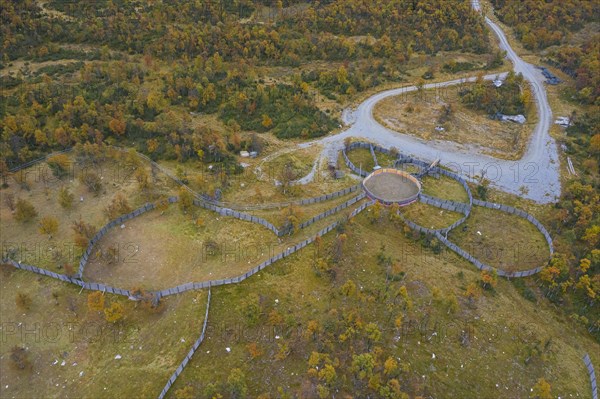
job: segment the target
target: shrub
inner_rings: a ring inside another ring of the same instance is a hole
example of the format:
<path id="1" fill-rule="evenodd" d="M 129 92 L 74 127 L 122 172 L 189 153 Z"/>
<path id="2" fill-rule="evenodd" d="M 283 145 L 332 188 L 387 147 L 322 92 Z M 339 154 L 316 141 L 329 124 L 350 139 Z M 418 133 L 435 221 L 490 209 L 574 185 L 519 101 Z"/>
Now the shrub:
<path id="1" fill-rule="evenodd" d="M 15 219 L 20 222 L 28 222 L 35 218 L 38 214 L 33 205 L 28 201 L 24 199 L 18 199 L 16 205 Z"/>
<path id="2" fill-rule="evenodd" d="M 193 196 L 188 190 L 183 187 L 179 190 L 179 205 L 182 210 L 182 211 L 186 212 L 187 211 L 192 207 L 193 203 Z"/>
<path id="3" fill-rule="evenodd" d="M 101 178 L 94 172 L 86 172 L 80 176 L 80 182 L 86 186 L 90 192 L 95 195 L 99 194 L 102 188 Z"/>
<path id="4" fill-rule="evenodd" d="M 57 232 L 59 224 L 59 220 L 54 217 L 50 216 L 46 216 L 41 219 L 39 223 L 39 230 L 41 234 L 45 234 L 52 235 Z"/>
<path id="5" fill-rule="evenodd" d="M 102 292 L 98 291 L 95 291 L 89 294 L 88 295 L 88 301 L 87 299 L 88 309 L 91 311 L 101 311 L 105 308 L 104 307 L 105 298 Z"/>
<path id="6" fill-rule="evenodd" d="M 127 198 L 121 193 L 117 193 L 115 197 L 114 197 L 109 205 L 105 208 L 104 212 L 106 216 L 110 219 L 114 219 L 120 216 L 128 213 L 132 211 L 132 209 L 128 202 Z"/>
<path id="7" fill-rule="evenodd" d="M 261 314 L 261 310 L 260 301 L 258 295 L 254 293 L 250 293 L 238 306 L 238 310 L 248 321 L 249 325 L 253 325 L 257 323 L 259 319 Z"/>
<path id="8" fill-rule="evenodd" d="M 69 190 L 67 187 L 63 186 L 59 191 L 58 197 L 58 201 L 61 206 L 65 209 L 71 209 L 73 205 L 74 201 L 74 196 Z"/>
<path id="9" fill-rule="evenodd" d="M 15 209 L 15 201 L 14 194 L 10 193 L 7 193 L 4 197 L 4 202 L 7 207 L 12 211 L 16 210 Z"/>
<path id="10" fill-rule="evenodd" d="M 31 369 L 31 364 L 27 356 L 27 352 L 26 348 L 20 347 L 15 345 L 11 350 L 10 358 L 16 368 L 20 370 Z"/>
<path id="11" fill-rule="evenodd" d="M 111 323 L 115 323 L 122 319 L 124 315 L 124 306 L 117 302 L 113 302 L 110 306 L 104 309 L 105 317 L 106 321 Z"/>
<path id="12" fill-rule="evenodd" d="M 56 178 L 61 179 L 65 177 L 68 174 L 70 162 L 69 158 L 63 154 L 59 154 L 51 157 L 46 161 L 53 174 Z"/>
<path id="13" fill-rule="evenodd" d="M 27 310 L 29 310 L 31 306 L 32 301 L 31 297 L 28 294 L 20 292 L 18 293 L 17 293 L 15 301 L 17 306 L 22 309 Z"/>
<path id="14" fill-rule="evenodd" d="M 242 398 L 246 396 L 248 390 L 246 385 L 244 372 L 238 368 L 233 368 L 227 379 L 227 386 L 232 398 Z"/>

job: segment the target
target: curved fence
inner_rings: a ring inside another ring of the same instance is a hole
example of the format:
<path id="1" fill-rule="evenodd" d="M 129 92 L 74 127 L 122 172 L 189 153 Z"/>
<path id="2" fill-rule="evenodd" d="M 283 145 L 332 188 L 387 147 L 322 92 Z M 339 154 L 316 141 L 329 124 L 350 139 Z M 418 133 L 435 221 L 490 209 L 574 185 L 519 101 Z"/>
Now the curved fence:
<path id="1" fill-rule="evenodd" d="M 80 259 L 78 271 L 74 278 L 82 279 L 86 265 L 93 252 L 95 244 L 99 242 L 101 238 L 115 226 L 119 226 L 124 222 L 134 218 L 148 211 L 155 209 L 156 205 L 152 203 L 148 203 L 143 206 L 129 213 L 111 221 L 104 226 L 91 238 L 85 251 Z M 294 227 L 289 225 L 278 227 L 264 219 L 256 216 L 209 204 L 194 198 L 194 205 L 213 211 L 223 216 L 227 216 L 259 224 L 267 228 L 279 237 L 292 233 Z M 365 198 L 365 194 L 361 193 L 345 202 L 322 213 L 313 217 L 299 225 L 299 229 L 305 228 L 322 219 L 335 214 Z M 174 203 L 178 201 L 178 197 L 172 196 L 167 199 L 168 203 Z"/>
<path id="2" fill-rule="evenodd" d="M 367 194 L 368 197 L 379 202 L 386 205 L 390 205 L 395 203 L 401 206 L 407 205 L 416 201 L 419 196 L 421 189 L 421 185 L 417 178 L 403 171 L 397 169 L 389 168 L 382 168 L 375 171 L 370 174 L 364 179 L 362 183 L 363 189 Z M 397 201 L 392 201 L 386 200 L 377 195 L 367 188 L 367 184 L 369 180 L 379 175 L 384 173 L 395 174 L 399 176 L 403 179 L 405 179 L 413 184 L 417 187 L 417 192 L 414 194 L 406 198 L 400 199 Z"/>
<path id="3" fill-rule="evenodd" d="M 157 301 L 163 296 L 171 295 L 187 291 L 207 288 L 214 286 L 237 283 L 242 281 L 275 262 L 288 256 L 305 247 L 314 241 L 318 237 L 323 236 L 337 227 L 340 221 L 336 221 L 322 229 L 313 236 L 288 248 L 263 262 L 251 270 L 237 277 L 194 283 L 189 283 L 158 291 L 152 292 Z M 34 266 L 23 264 L 7 258 L 2 261 L 16 268 L 32 272 L 75 284 L 85 289 L 97 291 L 101 291 L 124 296 L 131 298 L 135 298 L 130 290 L 118 288 L 99 283 L 90 282 L 86 282 L 75 276 L 71 277 Z M 144 207 L 114 220 L 109 223 L 100 230 L 101 234 L 95 237 L 94 244 L 111 228 L 133 217 L 138 216 L 146 211 L 154 208 L 154 204 L 147 204 L 148 208 Z M 373 201 L 364 203 L 350 213 L 348 218 L 352 218 L 369 206 L 373 204 Z M 335 208 L 350 206 L 349 202 L 355 203 L 363 199 L 365 195 L 362 194 Z M 177 201 L 177 197 L 171 197 L 167 200 L 172 203 Z M 81 273 L 83 273 L 88 257 L 81 268 Z M 326 217 L 324 212 L 320 218 Z M 317 220 L 318 215 L 312 223 Z M 329 217 L 332 213 L 327 214 Z"/>
<path id="4" fill-rule="evenodd" d="M 104 226 L 91 238 L 85 251 L 80 260 L 78 271 L 78 273 L 73 277 L 82 279 L 86 265 L 95 245 L 109 230 L 118 225 L 120 225 L 125 221 L 132 219 L 146 212 L 154 209 L 155 205 L 152 203 L 148 203 L 128 214 L 120 216 L 120 217 L 111 221 Z M 177 197 L 169 197 L 167 202 L 172 203 L 177 201 Z"/>
<path id="5" fill-rule="evenodd" d="M 294 245 L 266 260 L 248 272 L 232 278 L 213 280 L 201 282 L 192 282 L 154 292 L 160 297 L 177 294 L 190 290 L 202 289 L 211 286 L 217 286 L 238 283 L 257 273 L 265 268 L 281 259 L 287 257 L 315 241 L 316 238 L 324 235 L 335 229 L 339 225 L 339 221 L 336 221 L 322 229 L 313 236 L 301 242 Z M 374 201 L 366 202 L 355 209 L 351 212 L 348 218 L 352 218 L 374 203 Z"/>
<path id="6" fill-rule="evenodd" d="M 365 177 L 370 173 L 360 168 L 357 168 L 350 160 L 347 154 L 347 151 L 357 148 L 366 148 L 373 149 L 370 143 L 360 142 L 355 142 L 342 149 L 342 153 L 345 163 L 350 170 L 354 173 L 362 177 Z"/>
<path id="7" fill-rule="evenodd" d="M 495 268 L 480 261 L 458 246 L 447 239 L 448 233 L 466 221 L 470 214 L 473 205 L 480 206 L 501 211 L 519 216 L 531 222 L 544 236 L 549 248 L 550 255 L 554 253 L 552 238 L 547 230 L 535 217 L 517 208 L 474 199 L 471 191 L 465 179 L 455 173 L 437 166 L 432 166 L 424 161 L 399 153 L 394 166 L 406 163 L 414 164 L 422 168 L 422 172 L 412 175 L 417 179 L 427 174 L 447 176 L 457 181 L 462 185 L 468 196 L 468 204 L 429 196 L 422 193 L 418 195 L 419 201 L 439 208 L 462 213 L 463 217 L 447 227 L 439 229 L 433 229 L 427 228 L 407 219 L 399 213 L 405 224 L 410 228 L 421 233 L 435 236 L 449 248 L 473 264 L 481 270 L 496 270 L 498 275 L 506 277 L 526 277 L 540 272 L 545 266 L 540 266 L 536 268 L 517 272 L 510 272 Z M 356 167 L 348 158 L 346 151 L 356 148 L 368 148 L 375 159 L 375 151 L 391 154 L 393 151 L 364 142 L 350 143 L 342 152 L 346 163 L 353 172 L 362 176 L 367 176 L 366 172 Z M 370 198 L 374 198 L 382 202 L 365 187 L 363 187 Z M 383 169 L 380 169 L 371 175 L 374 175 Z"/>
<path id="8" fill-rule="evenodd" d="M 483 270 L 495 269 L 479 261 L 456 245 L 447 240 L 446 235 L 469 217 L 472 205 L 481 206 L 517 215 L 530 221 L 544 236 L 549 246 L 551 255 L 553 251 L 552 239 L 545 227 L 530 214 L 512 207 L 473 199 L 472 194 L 465 180 L 457 174 L 437 166 L 432 168 L 424 161 L 398 154 L 397 163 L 413 163 L 426 168 L 428 172 L 447 176 L 459 182 L 468 194 L 469 203 L 465 204 L 453 201 L 440 199 L 422 194 L 416 196 L 420 201 L 440 208 L 463 213 L 465 216 L 450 226 L 442 229 L 428 229 L 402 217 L 409 227 L 422 233 L 434 235 L 451 249 Z M 78 272 L 75 276 L 71 277 L 9 260 L 5 261 L 21 269 L 27 270 L 77 284 L 87 289 L 100 290 L 130 296 L 130 291 L 94 283 L 86 283 L 81 280 L 88 260 L 92 253 L 94 245 L 113 227 L 155 208 L 155 204 L 149 203 L 108 223 L 93 236 L 80 261 Z M 205 200 L 170 173 L 145 155 L 137 153 L 141 158 L 145 159 L 168 176 L 183 186 L 196 196 L 193 204 L 216 212 L 224 216 L 229 216 L 263 225 L 278 236 L 291 232 L 289 225 L 279 228 L 262 218 L 212 204 Z M 166 290 L 160 291 L 161 295 L 169 295 L 189 289 L 207 288 L 210 284 L 218 285 L 241 281 L 275 261 L 284 257 L 311 243 L 314 236 L 264 262 L 251 271 L 235 278 L 201 283 L 189 283 Z M 335 198 L 357 190 L 363 185 L 359 184 L 339 191 L 318 197 L 284 203 L 268 204 L 268 206 L 282 206 L 292 204 L 311 204 Z M 332 215 L 358 202 L 367 196 L 364 192 L 357 196 L 302 223 L 299 228 L 304 228 L 319 220 Z M 375 151 L 392 154 L 391 150 L 362 142 L 350 143 L 347 149 L 360 148 L 368 148 L 375 159 Z M 544 266 L 533 269 L 514 273 L 498 270 L 498 274 L 510 277 L 520 277 L 532 275 L 540 271 Z M 358 174 L 366 174 L 366 172 L 356 168 L 349 159 L 344 148 L 343 153 L 347 165 Z M 371 200 L 352 212 L 350 218 L 363 210 L 375 201 Z M 317 236 L 325 234 L 337 226 L 337 221 L 319 232 Z M 43 160 L 54 154 L 33 161 L 12 170 L 21 169 Z M 168 203 L 177 202 L 177 197 L 169 197 Z M 421 187 L 416 178 L 403 172 L 403 176 L 408 175 Z M 388 169 L 380 169 L 378 173 L 382 173 Z M 59 153 L 71 151 L 68 149 Z M 396 169 L 391 169 L 400 174 Z"/>
<path id="9" fill-rule="evenodd" d="M 551 256 L 554 252 L 553 243 L 551 236 L 545 227 L 535 217 L 528 213 L 519 209 L 509 206 L 504 205 L 475 199 L 473 202 L 475 205 L 485 207 L 490 209 L 499 210 L 511 214 L 518 216 L 527 220 L 535 226 L 544 236 L 549 247 Z"/>

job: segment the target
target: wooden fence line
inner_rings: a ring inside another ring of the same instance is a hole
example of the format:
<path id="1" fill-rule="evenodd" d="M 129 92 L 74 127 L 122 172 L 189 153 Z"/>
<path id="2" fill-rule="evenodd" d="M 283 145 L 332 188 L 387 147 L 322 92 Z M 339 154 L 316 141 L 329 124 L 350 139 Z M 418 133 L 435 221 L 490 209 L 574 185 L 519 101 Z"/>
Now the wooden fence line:
<path id="1" fill-rule="evenodd" d="M 157 399 L 163 399 L 176 380 L 183 371 L 204 339 L 208 320 L 209 310 L 211 299 L 211 290 L 209 286 L 207 303 L 204 320 L 201 333 L 198 339 L 194 343 L 189 351 L 186 356 L 168 380 L 165 386 L 159 395 Z"/>
<path id="2" fill-rule="evenodd" d="M 593 365 L 591 360 L 588 354 L 586 353 L 583 359 L 589 375 L 591 387 L 592 394 L 592 398 L 594 399 L 598 399 L 598 394 L 597 383 L 594 366 Z"/>

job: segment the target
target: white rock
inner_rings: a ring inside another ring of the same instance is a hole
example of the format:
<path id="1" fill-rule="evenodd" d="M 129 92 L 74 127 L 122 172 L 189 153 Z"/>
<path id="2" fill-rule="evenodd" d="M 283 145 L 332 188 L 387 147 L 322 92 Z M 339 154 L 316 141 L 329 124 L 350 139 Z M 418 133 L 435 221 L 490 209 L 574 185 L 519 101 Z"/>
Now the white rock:
<path id="1" fill-rule="evenodd" d="M 432 359 L 435 359 L 436 357 L 435 353 L 432 353 Z"/>
<path id="2" fill-rule="evenodd" d="M 81 377 L 84 375 L 84 371 L 81 371 L 79 374 L 80 378 Z"/>
<path id="3" fill-rule="evenodd" d="M 66 362 L 64 359 L 61 363 L 61 366 L 65 366 Z"/>
<path id="4" fill-rule="evenodd" d="M 118 354 L 115 356 L 116 361 L 117 360 L 118 360 L 122 358 L 122 356 Z"/>
<path id="5" fill-rule="evenodd" d="M 228 353 L 232 351 L 231 350 L 229 347 L 227 347 L 225 348 Z"/>
<path id="6" fill-rule="evenodd" d="M 125 224 L 123 224 L 119 227 L 122 229 L 126 228 L 125 227 Z"/>
<path id="7" fill-rule="evenodd" d="M 276 339 L 280 339 L 280 336 L 276 335 L 275 338 Z"/>
<path id="8" fill-rule="evenodd" d="M 481 236 L 482 235 L 480 231 L 477 231 L 477 234 Z"/>

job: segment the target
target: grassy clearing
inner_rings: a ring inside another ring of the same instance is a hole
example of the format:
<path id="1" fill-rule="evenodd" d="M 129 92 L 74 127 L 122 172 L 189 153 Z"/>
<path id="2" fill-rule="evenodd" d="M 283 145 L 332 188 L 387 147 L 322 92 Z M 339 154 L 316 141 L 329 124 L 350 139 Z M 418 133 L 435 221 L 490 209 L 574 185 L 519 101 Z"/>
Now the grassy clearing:
<path id="1" fill-rule="evenodd" d="M 270 178 L 281 180 L 282 173 L 288 168 L 291 172 L 292 180 L 296 180 L 307 175 L 312 169 L 314 162 L 321 149 L 317 146 L 288 152 L 283 154 L 263 163 L 261 167 L 263 172 Z"/>
<path id="2" fill-rule="evenodd" d="M 397 158 L 392 156 L 391 155 L 379 152 L 375 152 L 378 162 L 379 165 L 384 168 L 387 167 L 393 167 L 395 162 Z"/>
<path id="3" fill-rule="evenodd" d="M 85 166 L 70 157 L 72 172 L 61 180 L 55 178 L 46 163 L 37 164 L 11 177 L 9 181 L 9 187 L 0 191 L 0 218 L 3 231 L 10 231 L 10 235 L 3 234 L 2 239 L 3 248 L 19 248 L 13 256 L 20 261 L 64 273 L 63 267 L 65 263 L 77 264 L 82 251 L 75 244 L 71 223 L 80 219 L 99 229 L 109 220 L 103 210 L 118 193 L 123 194 L 128 200 L 130 207 L 134 209 L 153 199 L 170 195 L 174 192 L 172 183 L 159 174 L 153 179 L 149 168 L 144 164 L 135 165 L 109 160 L 90 166 Z M 15 204 L 19 198 L 29 201 L 36 209 L 38 216 L 29 222 L 20 222 L 15 219 L 15 214 L 6 203 L 9 197 L 14 198 Z M 96 196 L 80 181 L 79 176 L 93 172 L 101 177 L 101 190 Z M 49 216 L 54 217 L 59 221 L 58 231 L 50 236 L 39 231 L 39 219 Z M 141 191 L 133 173 L 139 168 L 145 169 L 153 182 L 151 190 Z M 59 192 L 64 186 L 73 194 L 74 200 L 72 209 L 65 209 L 59 204 L 58 197 Z M 16 180 L 23 181 L 24 185 L 18 184 Z"/>
<path id="4" fill-rule="evenodd" d="M 178 390 L 188 386 L 195 396 L 205 397 L 210 390 L 229 396 L 227 379 L 234 367 L 242 370 L 249 397 L 267 393 L 271 396 L 284 394 L 314 397 L 317 380 L 309 376 L 307 359 L 313 351 L 325 353 L 340 361 L 335 366 L 337 376 L 333 385 L 337 396 L 368 392 L 365 384 L 355 385 L 350 366 L 353 354 L 382 351 L 376 358 L 375 372 L 384 384 L 387 378 L 382 372 L 382 364 L 388 356 L 395 358 L 408 370 L 399 374 L 402 389 L 412 396 L 455 397 L 526 397 L 538 378 L 543 377 L 550 381 L 555 395 L 589 397 L 589 382 L 580 358 L 584 352 L 597 353 L 599 347 L 585 332 L 566 320 L 557 318 L 551 307 L 544 304 L 536 306 L 522 297 L 509 282 L 502 279 L 494 292 L 487 292 L 471 303 L 463 297 L 465 286 L 480 275 L 470 264 L 451 253 L 436 255 L 409 239 L 388 223 L 370 223 L 368 214 L 360 214 L 352 224 L 343 261 L 335 267 L 335 278 L 319 277 L 313 271 L 313 251 L 303 250 L 239 285 L 214 289 L 207 338 L 169 394 L 175 398 Z M 385 272 L 375 261 L 382 243 L 405 276 L 404 280 L 386 283 Z M 353 338 L 342 339 L 351 318 L 362 326 L 374 321 L 383 334 L 369 348 L 359 326 Z M 413 310 L 403 310 L 401 304 L 387 306 L 384 292 L 394 292 L 404 284 L 413 303 Z M 433 295 L 440 288 L 442 298 L 457 298 L 458 310 L 449 313 L 438 293 Z M 340 288 L 349 278 L 356 284 L 356 292 L 348 296 L 342 294 Z M 257 303 L 257 318 L 251 321 L 244 303 Z M 394 317 L 403 314 L 403 328 L 399 331 L 394 327 Z M 310 321 L 321 327 L 316 335 L 306 333 Z M 255 343 L 258 356 L 252 357 L 247 347 Z M 550 342 L 541 354 L 530 354 L 546 342 Z M 324 241 L 325 247 L 335 238 L 333 232 Z M 467 330 L 467 338 L 461 341 L 461 331 Z"/>
<path id="5" fill-rule="evenodd" d="M 549 258 L 548 246 L 542 234 L 528 221 L 517 216 L 481 207 L 473 207 L 469 218 L 464 225 L 450 232 L 449 239 L 470 253 L 481 261 L 495 267 L 509 271 L 517 271 L 531 269 L 546 264 Z"/>
<path id="6" fill-rule="evenodd" d="M 235 276 L 243 273 L 270 256 L 269 254 L 279 242 L 272 232 L 259 225 L 227 217 L 222 217 L 213 212 L 201 209 L 193 209 L 194 216 L 185 215 L 175 206 L 171 206 L 162 214 L 157 209 L 125 223 L 125 228 L 116 228 L 103 237 L 96 248 L 106 254 L 109 248 L 117 248 L 119 257 L 110 264 L 108 255 L 96 254 L 85 270 L 85 278 L 93 281 L 100 281 L 120 287 L 129 288 L 139 286 L 149 289 L 160 289 L 194 281 L 201 281 Z M 197 220 L 201 220 L 201 227 L 196 224 Z"/>
<path id="7" fill-rule="evenodd" d="M 468 203 L 468 195 L 463 186 L 457 181 L 446 176 L 441 175 L 438 177 L 427 175 L 421 179 L 422 185 L 422 191 L 424 194 L 440 198 L 464 203 Z"/>
<path id="8" fill-rule="evenodd" d="M 401 208 L 402 214 L 408 219 L 424 227 L 432 229 L 437 229 L 447 227 L 464 216 L 461 213 L 445 210 L 429 205 L 420 202 L 416 202 L 408 206 Z"/>
<path id="9" fill-rule="evenodd" d="M 101 239 L 96 248 L 98 249 L 86 267 L 84 277 L 90 281 L 97 281 L 123 288 L 141 287 L 148 290 L 162 289 L 185 283 L 211 280 L 238 276 L 253 268 L 270 257 L 311 236 L 334 221 L 342 219 L 362 201 L 336 215 L 322 220 L 292 235 L 279 238 L 266 228 L 257 224 L 228 217 L 222 217 L 213 212 L 201 209 L 195 209 L 192 216 L 183 214 L 177 207 L 172 206 L 162 214 L 158 211 L 152 211 L 125 223 L 125 228 L 115 228 Z M 117 259 L 108 256 L 108 248 L 117 248 Z M 201 226 L 197 225 L 196 220 L 201 220 Z"/>
<path id="10" fill-rule="evenodd" d="M 105 294 L 105 306 L 114 302 L 122 303 L 125 310 L 125 317 L 114 325 L 106 322 L 100 312 L 89 310 L 87 306 L 87 291 L 80 292 L 80 288 L 45 277 L 3 266 L 0 275 L 0 320 L 3 327 L 0 349 L 0 397 L 39 397 L 41 392 L 49 398 L 156 397 L 173 371 L 186 354 L 191 344 L 200 334 L 206 303 L 206 292 L 193 292 L 163 299 L 164 305 L 162 312 L 154 313 L 134 302 L 109 294 Z M 25 347 L 30 368 L 19 370 L 10 358 L 11 349 L 15 346 Z M 33 300 L 28 311 L 14 305 L 17 293 L 27 294 Z M 115 359 L 118 354 L 122 359 Z"/>
<path id="11" fill-rule="evenodd" d="M 358 148 L 350 150 L 346 153 L 351 162 L 358 168 L 360 168 L 368 173 L 372 171 L 375 165 L 373 158 L 369 149 L 363 148 Z"/>
<path id="12" fill-rule="evenodd" d="M 518 159 L 525 147 L 534 121 L 530 120 L 524 125 L 508 122 L 503 122 L 492 120 L 486 115 L 469 109 L 461 103 L 456 92 L 457 88 L 450 88 L 442 93 L 435 90 L 425 90 L 421 93 L 410 93 L 384 99 L 375 106 L 374 115 L 378 122 L 393 130 L 412 135 L 427 140 L 451 141 L 467 146 L 478 148 L 487 153 L 509 159 Z M 453 110 L 450 116 L 443 120 L 443 107 L 449 104 Z M 444 131 L 435 131 L 438 126 L 444 127 Z"/>

